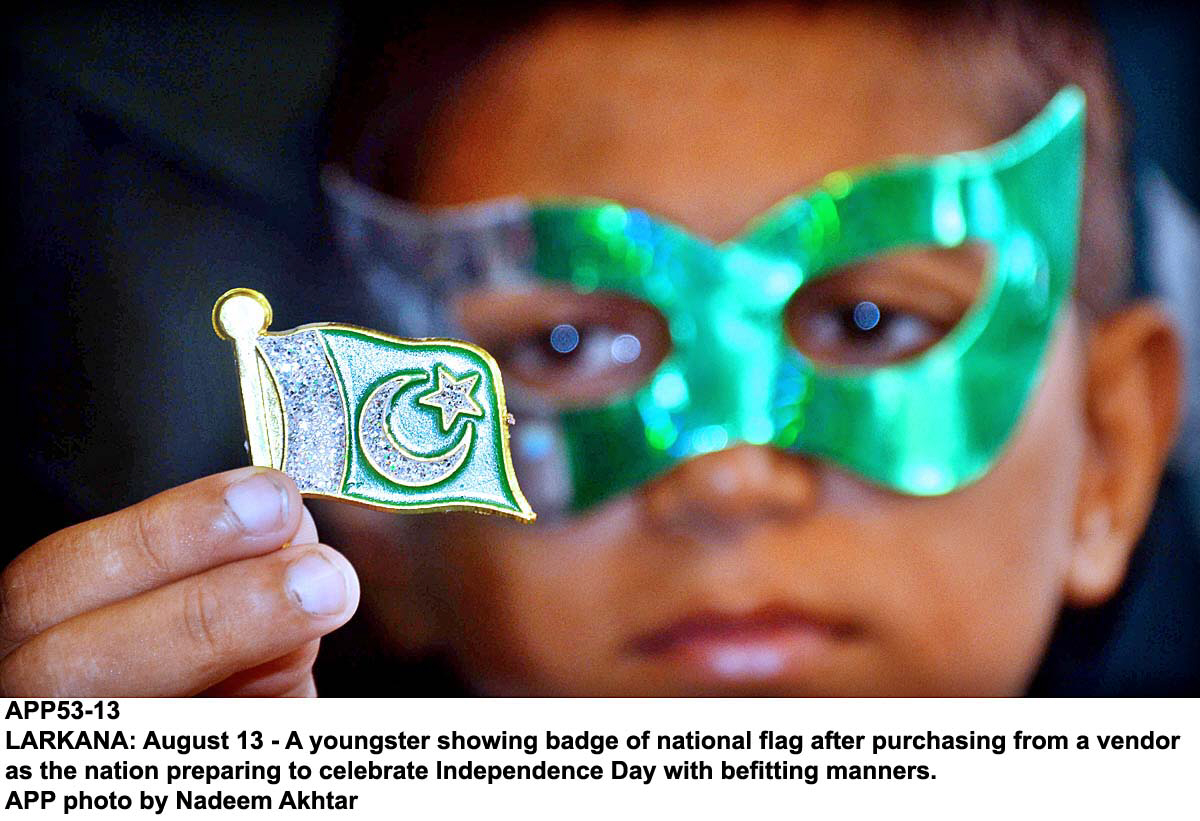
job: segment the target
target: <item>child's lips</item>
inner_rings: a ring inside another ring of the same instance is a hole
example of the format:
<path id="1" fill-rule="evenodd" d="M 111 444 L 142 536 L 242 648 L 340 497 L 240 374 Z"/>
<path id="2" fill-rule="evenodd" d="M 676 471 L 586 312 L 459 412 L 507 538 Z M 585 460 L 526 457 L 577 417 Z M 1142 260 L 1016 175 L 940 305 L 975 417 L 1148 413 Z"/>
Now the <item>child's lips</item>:
<path id="1" fill-rule="evenodd" d="M 851 626 L 818 618 L 789 607 L 769 607 L 746 614 L 705 612 L 684 618 L 665 627 L 645 634 L 632 642 L 629 647 L 636 655 L 679 665 L 703 678 L 731 681 L 766 680 L 810 672 L 818 667 L 839 642 L 852 637 L 857 631 Z"/>

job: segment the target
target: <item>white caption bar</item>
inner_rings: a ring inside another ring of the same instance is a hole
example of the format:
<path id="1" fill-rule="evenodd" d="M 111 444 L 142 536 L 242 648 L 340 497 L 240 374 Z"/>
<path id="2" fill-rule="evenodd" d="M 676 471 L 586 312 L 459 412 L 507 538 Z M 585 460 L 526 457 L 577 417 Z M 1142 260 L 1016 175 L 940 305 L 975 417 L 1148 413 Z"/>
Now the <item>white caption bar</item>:
<path id="1" fill-rule="evenodd" d="M 214 810 L 258 817 L 284 812 L 287 817 L 490 818 L 727 818 L 768 811 L 798 818 L 819 812 L 843 817 L 914 818 L 1177 817 L 1196 808 L 1197 722 L 1196 702 L 1103 700 L 373 700 L 249 701 L 124 699 L 116 701 L 4 701 L 2 764 L 4 817 L 205 817 Z"/>

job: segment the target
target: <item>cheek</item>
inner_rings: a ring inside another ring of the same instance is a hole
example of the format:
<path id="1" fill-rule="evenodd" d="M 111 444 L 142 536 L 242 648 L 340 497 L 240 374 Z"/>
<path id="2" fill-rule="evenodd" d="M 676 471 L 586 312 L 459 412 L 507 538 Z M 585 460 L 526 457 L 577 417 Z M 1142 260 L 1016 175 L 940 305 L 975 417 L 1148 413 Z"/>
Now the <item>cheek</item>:
<path id="1" fill-rule="evenodd" d="M 612 683 L 618 678 L 621 637 L 626 635 L 628 568 L 622 565 L 627 552 L 611 548 L 628 541 L 632 512 L 618 505 L 558 530 L 536 526 L 523 526 L 485 517 L 466 519 L 454 542 L 443 545 L 446 564 L 443 575 L 446 598 L 458 615 L 447 635 L 468 675 L 484 691 L 495 694 L 568 694 L 620 692 Z"/>
<path id="2" fill-rule="evenodd" d="M 911 506 L 904 519 L 911 532 L 929 534 L 898 569 L 904 581 L 897 588 L 911 592 L 898 617 L 912 616 L 908 637 L 928 677 L 945 679 L 945 690 L 1022 692 L 1042 654 L 1063 602 L 1063 582 L 1074 534 L 1075 504 L 1086 445 L 1077 335 L 1073 321 L 1067 323 L 1055 342 L 1040 387 L 1008 449 L 992 471 L 975 484 L 942 498 L 904 503 Z"/>

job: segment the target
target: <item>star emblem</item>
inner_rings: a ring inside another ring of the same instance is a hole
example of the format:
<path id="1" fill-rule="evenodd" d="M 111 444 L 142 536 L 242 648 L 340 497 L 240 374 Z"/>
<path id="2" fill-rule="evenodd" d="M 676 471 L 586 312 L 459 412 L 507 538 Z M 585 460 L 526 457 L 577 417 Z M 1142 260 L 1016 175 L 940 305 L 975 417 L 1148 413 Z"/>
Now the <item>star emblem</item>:
<path id="1" fill-rule="evenodd" d="M 418 403 L 430 407 L 439 409 L 441 413 L 441 425 L 444 432 L 449 431 L 460 414 L 479 417 L 484 415 L 482 408 L 475 401 L 471 395 L 479 379 L 479 373 L 471 373 L 465 376 L 457 376 L 442 366 L 436 366 L 438 382 L 438 388 L 416 398 Z"/>

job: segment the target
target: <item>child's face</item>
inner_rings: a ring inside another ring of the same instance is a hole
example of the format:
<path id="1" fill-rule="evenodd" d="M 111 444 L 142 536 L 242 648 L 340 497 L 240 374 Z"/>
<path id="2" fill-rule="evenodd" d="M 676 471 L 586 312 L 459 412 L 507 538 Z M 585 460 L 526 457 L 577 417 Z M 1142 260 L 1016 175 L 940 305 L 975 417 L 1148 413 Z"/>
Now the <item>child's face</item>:
<path id="1" fill-rule="evenodd" d="M 1024 690 L 1066 598 L 1088 450 L 1081 331 L 1072 309 L 1054 340 L 1042 383 L 1004 457 L 982 480 L 941 498 L 914 498 L 875 488 L 823 462 L 766 447 L 744 445 L 694 458 L 647 484 L 570 520 L 525 526 L 492 517 L 462 514 L 404 519 L 355 513 L 374 530 L 375 547 L 346 544 L 366 579 L 364 595 L 401 633 L 399 640 L 445 642 L 473 681 L 487 692 L 561 694 L 1005 694 Z M 990 54 L 987 79 L 971 76 L 972 56 L 925 48 L 900 21 L 853 12 L 804 17 L 783 11 L 744 9 L 633 18 L 564 17 L 542 25 L 491 55 L 435 124 L 419 193 L 425 203 L 454 204 L 501 196 L 607 198 L 648 209 L 715 241 L 728 238 L 764 209 L 835 170 L 877 163 L 899 154 L 927 155 L 988 145 L 1015 129 L 997 85 L 1003 55 Z M 467 296 L 459 307 L 469 327 L 487 329 L 500 304 Z M 950 266 L 951 287 L 974 293 L 978 269 Z M 544 310 L 544 300 L 533 294 L 503 303 L 503 314 Z M 406 543 L 400 560 L 389 539 Z"/>

